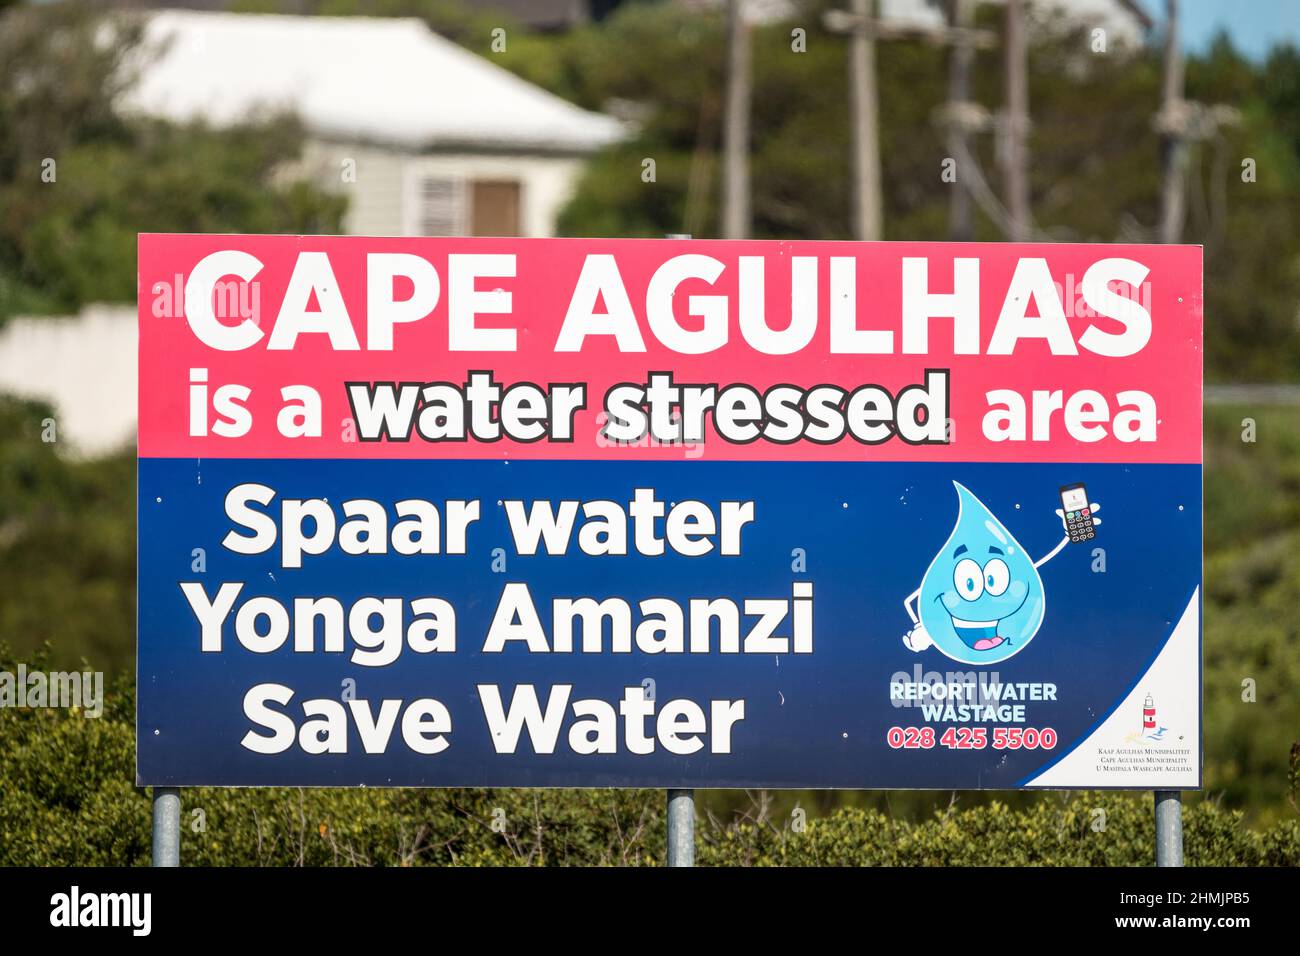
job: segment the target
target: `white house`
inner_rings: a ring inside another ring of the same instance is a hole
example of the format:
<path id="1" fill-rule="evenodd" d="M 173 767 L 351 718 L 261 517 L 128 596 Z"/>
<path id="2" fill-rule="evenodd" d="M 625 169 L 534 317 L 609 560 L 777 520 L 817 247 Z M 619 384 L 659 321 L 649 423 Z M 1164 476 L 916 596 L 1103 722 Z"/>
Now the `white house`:
<path id="1" fill-rule="evenodd" d="M 219 127 L 272 111 L 292 111 L 302 120 L 308 136 L 301 172 L 322 187 L 341 191 L 349 200 L 345 231 L 373 235 L 553 235 L 560 210 L 571 195 L 586 156 L 618 140 L 624 133 L 618 121 L 580 108 L 520 78 L 479 55 L 437 35 L 418 19 L 296 16 L 167 10 L 147 13 L 139 79 L 120 105 L 123 111 L 180 121 L 204 120 Z"/>

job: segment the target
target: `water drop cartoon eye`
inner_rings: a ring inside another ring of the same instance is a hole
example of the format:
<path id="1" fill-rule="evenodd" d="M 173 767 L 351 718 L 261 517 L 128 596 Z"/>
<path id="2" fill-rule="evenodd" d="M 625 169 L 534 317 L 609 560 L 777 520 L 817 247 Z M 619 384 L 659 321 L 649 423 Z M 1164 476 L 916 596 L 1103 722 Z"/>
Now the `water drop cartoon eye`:
<path id="1" fill-rule="evenodd" d="M 959 562 L 954 570 L 953 581 L 958 594 L 967 601 L 973 601 L 979 598 L 984 591 L 983 571 L 974 560 L 967 558 Z"/>
<path id="2" fill-rule="evenodd" d="M 1008 566 L 1003 560 L 995 558 L 986 563 L 983 570 L 985 588 L 990 595 L 999 596 L 1005 593 L 1009 585 L 1010 577 Z"/>

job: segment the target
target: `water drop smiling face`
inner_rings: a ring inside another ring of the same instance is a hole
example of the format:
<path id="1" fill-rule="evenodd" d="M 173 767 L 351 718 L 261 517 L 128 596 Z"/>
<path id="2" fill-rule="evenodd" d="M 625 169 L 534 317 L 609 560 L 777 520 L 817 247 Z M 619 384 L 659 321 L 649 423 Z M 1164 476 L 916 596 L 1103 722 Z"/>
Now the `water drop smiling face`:
<path id="1" fill-rule="evenodd" d="M 1045 592 L 1035 563 L 1001 521 L 967 488 L 954 480 L 959 505 L 956 526 L 925 572 L 917 597 L 917 625 L 904 641 L 916 651 L 931 643 L 949 658 L 970 664 L 990 664 L 1006 660 L 1024 648 L 1037 633 L 1045 615 Z"/>

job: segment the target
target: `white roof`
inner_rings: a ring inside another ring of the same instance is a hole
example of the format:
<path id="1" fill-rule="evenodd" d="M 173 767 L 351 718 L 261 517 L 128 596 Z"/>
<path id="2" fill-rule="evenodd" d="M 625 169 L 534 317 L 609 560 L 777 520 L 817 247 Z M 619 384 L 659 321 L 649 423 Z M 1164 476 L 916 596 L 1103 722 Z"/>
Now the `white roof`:
<path id="1" fill-rule="evenodd" d="M 1144 26 L 1138 15 L 1122 0 L 1029 0 L 1028 6 L 1033 13 L 1041 17 L 1063 17 L 1070 23 L 1106 27 L 1131 44 L 1141 44 Z M 942 4 L 931 0 L 880 0 L 878 9 L 881 19 L 897 25 L 923 29 L 936 29 L 948 23 Z M 998 6 L 1003 0 L 979 0 L 983 5 Z"/>
<path id="2" fill-rule="evenodd" d="M 139 80 L 120 104 L 124 109 L 176 121 L 205 120 L 217 126 L 236 124 L 258 111 L 281 108 L 296 113 L 311 134 L 324 138 L 387 144 L 415 150 L 462 148 L 480 150 L 590 152 L 622 138 L 622 127 L 615 119 L 580 108 L 433 33 L 418 19 L 240 14 L 166 10 L 147 14 Z"/>

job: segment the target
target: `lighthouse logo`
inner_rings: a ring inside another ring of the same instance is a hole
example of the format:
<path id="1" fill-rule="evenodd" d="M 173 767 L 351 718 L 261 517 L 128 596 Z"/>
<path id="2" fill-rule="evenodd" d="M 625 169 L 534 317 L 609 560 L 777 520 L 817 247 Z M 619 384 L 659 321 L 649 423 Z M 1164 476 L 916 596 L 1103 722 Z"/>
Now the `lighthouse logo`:
<path id="1" fill-rule="evenodd" d="M 1158 724 L 1155 703 L 1152 696 L 1149 692 L 1143 701 L 1140 740 L 1159 741 L 1163 740 L 1168 728 Z"/>

